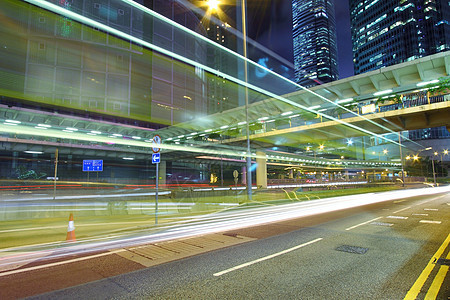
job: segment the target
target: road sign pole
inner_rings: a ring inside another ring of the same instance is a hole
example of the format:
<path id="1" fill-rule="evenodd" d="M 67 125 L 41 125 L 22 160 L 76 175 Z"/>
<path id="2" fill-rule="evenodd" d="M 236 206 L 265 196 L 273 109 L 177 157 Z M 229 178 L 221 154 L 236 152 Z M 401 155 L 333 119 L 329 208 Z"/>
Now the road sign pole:
<path id="1" fill-rule="evenodd" d="M 58 160 L 58 148 L 56 148 L 55 153 L 55 160 L 54 165 L 55 163 L 54 178 L 54 185 L 53 196 L 53 200 L 55 200 L 56 196 L 56 184 L 57 176 Z"/>
<path id="2" fill-rule="evenodd" d="M 155 200 L 155 223 L 157 226 L 158 222 L 158 199 L 159 179 L 159 168 L 160 156 L 159 152 L 160 150 L 161 138 L 159 135 L 155 135 L 152 140 L 152 145 L 153 143 L 152 150 L 153 151 L 152 158 L 152 163 L 156 164 L 156 173 Z"/>
<path id="3" fill-rule="evenodd" d="M 159 179 L 159 163 L 156 163 L 156 184 L 155 201 L 155 223 L 157 226 L 158 222 L 158 197 Z"/>

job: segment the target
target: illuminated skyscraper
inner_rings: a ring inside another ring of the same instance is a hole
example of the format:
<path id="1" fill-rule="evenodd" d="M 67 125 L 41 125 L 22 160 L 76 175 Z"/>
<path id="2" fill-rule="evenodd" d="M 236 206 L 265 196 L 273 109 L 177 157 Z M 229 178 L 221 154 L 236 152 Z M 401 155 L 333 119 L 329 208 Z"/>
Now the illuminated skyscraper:
<path id="1" fill-rule="evenodd" d="M 350 0 L 350 10 L 354 65 L 355 74 L 358 74 L 407 61 L 440 52 L 450 50 L 450 7 L 447 0 L 413 0 L 393 1 L 371 0 Z"/>
<path id="2" fill-rule="evenodd" d="M 450 50 L 450 6 L 448 0 L 407 0 L 397 1 L 375 0 L 350 0 L 350 16 L 353 50 L 354 70 L 355 74 L 359 74 L 408 61 L 433 54 Z M 424 147 L 431 146 L 435 149 L 446 149 L 449 141 L 449 131 L 444 127 L 413 130 L 406 133 L 410 140 L 420 140 Z M 419 99 L 425 95 L 420 91 L 409 94 L 406 99 Z"/>
<path id="3" fill-rule="evenodd" d="M 293 18 L 293 32 L 294 54 L 295 76 L 296 82 L 307 87 L 322 83 L 338 80 L 337 47 L 336 27 L 334 9 L 334 1 L 330 0 L 292 0 Z"/>

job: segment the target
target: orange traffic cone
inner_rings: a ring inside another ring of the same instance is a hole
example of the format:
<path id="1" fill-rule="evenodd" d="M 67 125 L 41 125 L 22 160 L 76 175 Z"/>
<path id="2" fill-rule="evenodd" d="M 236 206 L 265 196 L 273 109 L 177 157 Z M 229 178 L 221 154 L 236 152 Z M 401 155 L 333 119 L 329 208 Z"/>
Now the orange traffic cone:
<path id="1" fill-rule="evenodd" d="M 75 234 L 75 228 L 74 224 L 73 213 L 71 213 L 69 218 L 69 222 L 68 227 L 66 241 L 71 242 L 72 242 L 76 241 Z"/>

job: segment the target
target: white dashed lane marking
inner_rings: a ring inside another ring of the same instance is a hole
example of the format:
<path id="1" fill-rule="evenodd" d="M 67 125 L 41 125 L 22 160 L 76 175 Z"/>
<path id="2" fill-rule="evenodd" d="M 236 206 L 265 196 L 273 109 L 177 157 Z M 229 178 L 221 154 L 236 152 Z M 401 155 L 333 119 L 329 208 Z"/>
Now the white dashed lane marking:
<path id="1" fill-rule="evenodd" d="M 443 222 L 439 221 L 425 220 L 421 220 L 420 223 L 424 223 L 435 224 L 440 224 Z"/>
<path id="2" fill-rule="evenodd" d="M 388 216 L 385 218 L 396 219 L 408 219 L 408 217 L 400 216 Z"/>

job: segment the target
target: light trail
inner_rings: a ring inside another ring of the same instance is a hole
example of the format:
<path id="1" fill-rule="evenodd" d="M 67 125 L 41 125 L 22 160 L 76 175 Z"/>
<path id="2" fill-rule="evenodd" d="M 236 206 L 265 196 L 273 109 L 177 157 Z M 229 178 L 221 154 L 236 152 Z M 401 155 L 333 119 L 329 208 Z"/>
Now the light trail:
<path id="1" fill-rule="evenodd" d="M 146 193 L 136 193 L 118 194 L 96 195 L 84 195 L 62 196 L 55 197 L 59 200 L 83 199 L 109 198 L 135 197 L 144 196 L 155 196 L 156 194 L 155 192 L 150 192 Z M 28 198 L 12 199 L 2 200 L 5 201 L 28 201 L 49 200 L 53 200 L 53 196 L 51 197 L 44 197 Z M 172 193 L 169 191 L 161 191 L 157 194 L 161 195 L 169 195 Z"/>
<path id="2" fill-rule="evenodd" d="M 75 255 L 91 253 L 97 251 L 108 251 L 114 249 L 183 238 L 228 231 L 246 227 L 254 226 L 324 213 L 404 198 L 450 192 L 450 186 L 447 187 L 428 188 L 377 193 L 366 195 L 355 195 L 323 199 L 306 202 L 301 202 L 276 206 L 252 207 L 240 207 L 197 217 L 178 218 L 168 224 L 161 226 L 154 226 L 137 231 L 81 240 L 74 243 L 48 243 L 39 245 L 9 248 L 1 250 L 0 269 L 4 269 L 11 265 L 34 261 L 40 253 L 45 253 L 47 259 L 60 258 L 70 255 Z M 28 252 L 19 256 L 10 252 Z"/>

